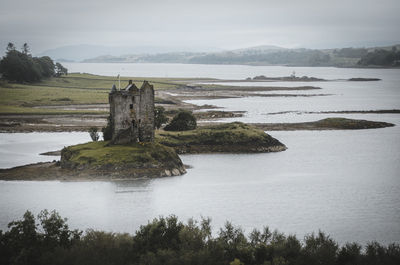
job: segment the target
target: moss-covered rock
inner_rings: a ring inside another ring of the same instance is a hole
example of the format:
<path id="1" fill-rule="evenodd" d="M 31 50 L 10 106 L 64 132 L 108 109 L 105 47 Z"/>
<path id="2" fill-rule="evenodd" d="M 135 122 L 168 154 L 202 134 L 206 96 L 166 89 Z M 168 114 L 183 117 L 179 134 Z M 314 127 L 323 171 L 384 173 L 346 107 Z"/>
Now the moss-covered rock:
<path id="1" fill-rule="evenodd" d="M 286 151 L 286 146 L 261 130 L 243 123 L 237 122 L 202 127 L 195 130 L 180 132 L 159 132 L 156 136 L 156 141 L 164 145 L 172 147 L 180 154 L 187 153 L 243 153 L 266 152 Z"/>
<path id="2" fill-rule="evenodd" d="M 109 175 L 113 177 L 155 177 L 176 175 L 180 175 L 186 172 L 180 158 L 172 148 L 164 146 L 160 144 L 147 142 L 124 145 L 108 145 L 108 142 L 92 142 L 71 146 L 64 148 L 61 153 L 61 168 L 65 169 L 74 170 L 96 172 L 100 175 Z"/>

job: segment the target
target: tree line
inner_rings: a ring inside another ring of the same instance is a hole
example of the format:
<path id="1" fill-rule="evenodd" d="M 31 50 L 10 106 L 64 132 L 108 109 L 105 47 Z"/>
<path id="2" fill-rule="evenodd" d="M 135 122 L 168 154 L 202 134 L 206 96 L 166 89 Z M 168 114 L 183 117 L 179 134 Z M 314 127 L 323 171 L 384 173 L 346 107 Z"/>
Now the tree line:
<path id="1" fill-rule="evenodd" d="M 261 63 L 281 65 L 281 64 L 288 65 L 320 66 L 325 66 L 329 64 L 331 59 L 330 55 L 318 50 L 298 49 L 300 50 L 287 50 L 268 53 L 257 53 L 253 54 L 245 53 L 236 53 L 232 52 L 228 53 L 217 53 L 195 56 L 189 59 L 188 63 L 222 64 L 242 64 L 255 63 L 253 64 Z"/>
<path id="2" fill-rule="evenodd" d="M 294 50 L 286 50 L 268 53 L 259 53 L 251 54 L 245 53 L 241 54 L 233 53 L 218 53 L 195 56 L 189 59 L 188 63 L 202 63 L 221 64 L 264 63 L 276 65 L 314 66 L 335 66 L 335 58 L 348 58 L 359 59 L 356 64 L 359 66 L 372 66 L 395 67 L 400 66 L 400 51 L 397 50 L 396 46 L 393 46 L 392 49 L 377 49 L 370 51 L 364 48 L 348 48 L 336 49 L 331 53 L 326 51 L 302 49 Z"/>
<path id="3" fill-rule="evenodd" d="M 139 228 L 134 235 L 88 230 L 84 233 L 82 231 L 69 229 L 66 219 L 61 218 L 57 212 L 44 210 L 35 218 L 31 212 L 27 211 L 21 220 L 15 221 L 8 224 L 8 232 L 0 231 L 0 264 L 21 265 L 27 264 L 32 265 L 41 264 L 64 265 L 84 264 L 88 265 L 149 264 L 229 264 L 234 265 L 245 264 L 288 265 L 292 264 L 305 265 L 323 264 L 328 265 L 362 265 L 400 264 L 400 246 L 394 243 L 387 246 L 383 246 L 376 242 L 372 242 L 363 247 L 357 243 L 348 243 L 342 246 L 322 232 L 308 235 L 301 241 L 294 235 L 287 236 L 277 231 L 271 231 L 267 226 L 262 230 L 253 230 L 247 237 L 241 228 L 235 226 L 228 222 L 219 231 L 215 237 L 212 233 L 210 219 L 203 219 L 198 222 L 190 219 L 186 224 L 179 221 L 176 216 L 160 217 Z"/>
<path id="4" fill-rule="evenodd" d="M 396 46 L 393 46 L 391 50 L 377 49 L 362 56 L 358 63 L 358 65 L 367 66 L 386 66 L 390 67 L 392 66 L 396 67 L 400 66 L 400 51 L 397 50 Z"/>
<path id="5" fill-rule="evenodd" d="M 296 49 L 290 50 L 282 50 L 269 52 L 257 51 L 235 52 L 203 53 L 170 53 L 136 56 L 134 62 L 157 62 L 176 63 L 213 64 L 265 64 L 280 65 L 303 66 L 339 66 L 343 65 L 343 59 L 347 66 L 372 66 L 395 67 L 400 66 L 400 53 L 394 45 L 392 49 L 382 48 L 373 50 L 365 48 L 345 48 L 330 50 Z M 128 60 L 124 57 L 117 57 L 110 59 L 115 62 Z"/>
<path id="6" fill-rule="evenodd" d="M 55 76 L 68 75 L 68 70 L 64 66 L 57 62 L 55 64 L 50 57 L 46 56 L 40 57 L 33 57 L 30 53 L 29 47 L 27 43 L 25 43 L 20 51 L 17 50 L 14 44 L 10 42 L 7 46 L 6 50 L 6 54 L 0 61 L 0 74 L 2 78 L 9 81 L 22 83 L 23 82 L 36 82 L 41 80 L 44 78 L 49 78 Z"/>

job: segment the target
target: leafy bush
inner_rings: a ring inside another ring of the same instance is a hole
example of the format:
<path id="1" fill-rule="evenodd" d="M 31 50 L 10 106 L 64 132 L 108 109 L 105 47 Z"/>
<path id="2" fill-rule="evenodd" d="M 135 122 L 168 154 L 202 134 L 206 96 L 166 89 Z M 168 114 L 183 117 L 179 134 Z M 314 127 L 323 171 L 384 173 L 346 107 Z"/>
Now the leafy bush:
<path id="1" fill-rule="evenodd" d="M 111 118 L 111 116 L 110 115 L 107 119 L 107 126 L 102 128 L 103 138 L 104 141 L 108 141 L 112 139 L 113 124 Z"/>
<path id="2" fill-rule="evenodd" d="M 92 127 L 90 128 L 89 129 L 89 133 L 92 140 L 93 141 L 98 141 L 99 139 L 99 135 L 97 127 Z"/>
<path id="3" fill-rule="evenodd" d="M 14 221 L 8 224 L 9 231 L 3 234 L 0 230 L 0 264 L 24 264 L 28 265 L 43 264 L 51 264 L 46 257 L 50 256 L 54 256 L 58 249 L 62 249 L 66 250 L 80 241 L 82 232 L 77 230 L 70 230 L 67 224 L 67 219 L 63 219 L 56 211 L 49 212 L 44 209 L 38 216 L 39 224 L 37 224 L 34 215 L 28 211 L 23 215 L 23 219 L 18 221 Z"/>
<path id="4" fill-rule="evenodd" d="M 165 114 L 165 108 L 161 106 L 156 106 L 154 110 L 155 116 L 155 126 L 157 129 L 161 128 L 161 127 L 164 123 L 168 122 L 168 119 L 166 115 Z"/>
<path id="5" fill-rule="evenodd" d="M 40 72 L 41 76 L 47 78 L 51 77 L 55 75 L 55 66 L 53 61 L 50 57 L 46 56 L 42 56 L 44 57 L 33 57 L 33 60 L 37 66 Z"/>
<path id="6" fill-rule="evenodd" d="M 191 112 L 183 110 L 180 110 L 174 117 L 171 121 L 164 129 L 167 131 L 181 131 L 192 130 L 196 129 L 197 125 L 196 119 L 194 115 Z"/>
<path id="7" fill-rule="evenodd" d="M 58 76 L 64 75 L 68 75 L 68 69 L 66 68 L 61 64 L 57 62 L 55 65 L 55 72 L 56 70 L 55 76 L 60 77 Z"/>

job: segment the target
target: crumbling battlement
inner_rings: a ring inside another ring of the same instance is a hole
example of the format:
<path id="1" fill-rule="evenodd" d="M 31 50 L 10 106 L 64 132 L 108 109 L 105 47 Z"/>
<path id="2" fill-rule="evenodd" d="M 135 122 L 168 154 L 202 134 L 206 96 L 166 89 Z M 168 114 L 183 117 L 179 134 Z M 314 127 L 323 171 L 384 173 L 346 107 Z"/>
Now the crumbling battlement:
<path id="1" fill-rule="evenodd" d="M 128 86 L 125 89 L 117 90 L 115 84 L 109 94 L 110 116 L 112 124 L 112 136 L 111 143 L 116 144 L 124 144 L 132 142 L 152 142 L 154 139 L 154 88 L 146 81 L 144 81 L 140 89 L 135 86 L 130 79 Z"/>

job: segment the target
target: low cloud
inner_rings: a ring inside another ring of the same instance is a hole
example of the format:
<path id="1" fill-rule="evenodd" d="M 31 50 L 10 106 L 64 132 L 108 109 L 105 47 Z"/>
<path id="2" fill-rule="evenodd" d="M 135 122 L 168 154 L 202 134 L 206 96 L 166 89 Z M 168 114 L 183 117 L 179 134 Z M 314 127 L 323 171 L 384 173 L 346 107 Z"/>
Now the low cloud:
<path id="1" fill-rule="evenodd" d="M 400 17 L 397 13 L 400 9 L 400 2 L 396 0 L 383 0 L 323 1 L 309 0 L 303 1 L 229 0 L 199 1 L 177 0 L 130 1 L 126 0 L 96 0 L 82 1 L 72 0 L 68 1 L 50 0 L 2 0 L 2 7 L 0 13 L 0 35 L 2 48 L 11 40 L 21 46 L 25 42 L 30 43 L 33 50 L 37 52 L 57 46 L 77 44 L 124 45 L 161 45 L 200 46 L 227 48 L 241 47 L 264 44 L 271 44 L 289 47 L 295 45 L 312 48 L 335 47 L 380 43 L 400 42 Z"/>

